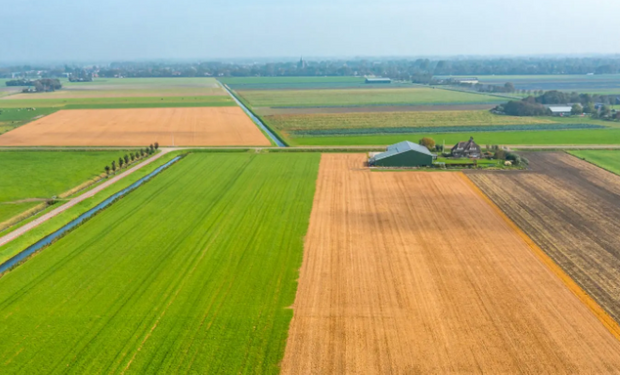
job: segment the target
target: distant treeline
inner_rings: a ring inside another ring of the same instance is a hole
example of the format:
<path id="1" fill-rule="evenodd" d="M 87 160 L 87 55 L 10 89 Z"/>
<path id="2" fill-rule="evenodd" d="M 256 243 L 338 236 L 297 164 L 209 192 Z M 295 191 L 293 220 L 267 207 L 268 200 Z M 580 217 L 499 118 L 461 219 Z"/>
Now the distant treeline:
<path id="1" fill-rule="evenodd" d="M 106 65 L 82 67 L 78 66 L 56 66 L 46 67 L 20 66 L 0 68 L 0 77 L 11 77 L 14 72 L 22 72 L 22 76 L 28 78 L 36 77 L 51 78 L 71 74 L 75 77 L 81 75 L 85 78 L 91 74 L 96 74 L 100 77 L 174 77 L 235 76 L 239 77 L 252 76 L 357 76 L 371 75 L 386 77 L 399 80 L 429 83 L 436 75 L 493 75 L 572 74 L 613 74 L 620 73 L 620 56 L 606 57 L 568 58 L 485 58 L 457 59 L 366 59 L 307 61 L 302 63 L 297 61 L 261 63 L 233 63 L 208 61 L 192 63 L 128 62 L 117 62 Z"/>
<path id="2" fill-rule="evenodd" d="M 34 80 L 26 79 L 17 79 L 15 80 L 9 80 L 5 82 L 6 84 L 6 86 L 33 86 L 34 84 Z"/>
<path id="3" fill-rule="evenodd" d="M 26 86 L 28 87 L 22 90 L 26 93 L 31 92 L 49 92 L 57 90 L 63 87 L 58 79 L 42 78 L 44 79 L 32 80 L 19 80 L 7 81 L 6 84 L 8 86 Z"/>
<path id="4" fill-rule="evenodd" d="M 508 103 L 500 105 L 493 109 L 493 112 L 498 113 L 515 116 L 540 116 L 551 115 L 551 112 L 546 105 L 571 105 L 571 114 L 575 115 L 588 114 L 595 118 L 615 120 L 620 120 L 619 113 L 611 109 L 610 105 L 615 105 L 620 104 L 620 97 L 613 95 L 595 95 L 574 93 L 567 93 L 554 90 L 545 92 L 541 95 L 537 96 L 530 96 L 520 101 L 509 101 Z"/>

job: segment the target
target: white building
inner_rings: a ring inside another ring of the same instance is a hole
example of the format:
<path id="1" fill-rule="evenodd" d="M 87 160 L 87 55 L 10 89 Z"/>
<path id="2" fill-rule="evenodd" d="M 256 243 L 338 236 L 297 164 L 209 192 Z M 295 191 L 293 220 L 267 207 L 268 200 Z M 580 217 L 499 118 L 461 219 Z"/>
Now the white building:
<path id="1" fill-rule="evenodd" d="M 549 108 L 554 116 L 570 116 L 572 113 L 572 107 L 568 106 L 550 106 Z"/>

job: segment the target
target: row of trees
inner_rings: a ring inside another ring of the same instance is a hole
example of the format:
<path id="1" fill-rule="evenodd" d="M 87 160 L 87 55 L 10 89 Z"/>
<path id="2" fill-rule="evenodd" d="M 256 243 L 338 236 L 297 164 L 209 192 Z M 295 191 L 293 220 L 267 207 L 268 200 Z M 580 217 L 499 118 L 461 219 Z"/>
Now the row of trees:
<path id="1" fill-rule="evenodd" d="M 568 93 L 555 90 L 551 90 L 543 93 L 536 97 L 532 98 L 526 98 L 527 100 L 542 104 L 555 104 L 578 103 L 585 105 L 589 103 L 618 104 L 620 104 L 620 98 L 616 95 L 583 94 L 575 92 Z"/>
<path id="2" fill-rule="evenodd" d="M 42 78 L 44 79 L 40 79 L 33 81 L 31 81 L 27 88 L 23 89 L 23 92 L 27 93 L 30 92 L 52 92 L 62 88 L 62 85 L 58 79 Z"/>
<path id="3" fill-rule="evenodd" d="M 16 79 L 14 80 L 8 80 L 5 82 L 6 86 L 12 86 L 10 87 L 21 86 L 30 86 L 34 85 L 34 80 L 28 79 Z"/>
<path id="4" fill-rule="evenodd" d="M 154 144 L 150 144 L 148 147 L 139 150 L 134 153 L 125 154 L 123 157 L 119 157 L 118 162 L 118 168 L 117 165 L 117 161 L 113 160 L 110 165 L 107 165 L 103 168 L 108 176 L 111 172 L 115 173 L 117 169 L 122 170 L 123 166 L 127 167 L 130 163 L 145 157 L 151 155 L 159 148 L 159 144 L 156 141 Z"/>

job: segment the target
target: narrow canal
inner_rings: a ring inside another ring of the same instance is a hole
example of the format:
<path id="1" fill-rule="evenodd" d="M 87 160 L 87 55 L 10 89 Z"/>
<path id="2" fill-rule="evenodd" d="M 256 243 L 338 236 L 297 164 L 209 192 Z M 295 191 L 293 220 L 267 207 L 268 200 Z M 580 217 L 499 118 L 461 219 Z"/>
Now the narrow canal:
<path id="1" fill-rule="evenodd" d="M 220 83 L 222 86 L 228 93 L 231 97 L 258 126 L 267 133 L 272 140 L 276 143 L 278 147 L 287 147 L 287 145 L 280 140 L 260 119 L 256 116 L 239 100 L 236 97 L 228 87 L 228 86 Z"/>

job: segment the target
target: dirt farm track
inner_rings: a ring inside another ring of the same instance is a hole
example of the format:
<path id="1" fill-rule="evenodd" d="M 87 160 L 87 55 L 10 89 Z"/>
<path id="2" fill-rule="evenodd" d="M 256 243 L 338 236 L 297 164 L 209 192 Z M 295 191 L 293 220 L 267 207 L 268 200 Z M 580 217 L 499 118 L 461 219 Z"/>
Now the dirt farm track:
<path id="1" fill-rule="evenodd" d="M 561 267 L 616 320 L 620 322 L 620 240 L 618 224 L 620 220 L 620 177 L 566 153 L 534 152 L 526 154 L 532 170 L 525 172 L 497 173 L 473 173 L 468 176 Z"/>
<path id="2" fill-rule="evenodd" d="M 11 131 L 0 136 L 0 146 L 145 146 L 157 141 L 162 146 L 270 146 L 269 141 L 240 107 L 198 107 L 192 108 L 107 109 L 83 110 L 62 110 Z"/>
<path id="3" fill-rule="evenodd" d="M 620 372 L 620 343 L 601 322 L 535 254 L 524 238 L 462 173 L 434 173 L 371 172 L 362 168 L 364 155 L 323 154 L 321 162 L 316 194 L 305 244 L 304 258 L 282 370 L 286 374 L 333 373 L 468 373 L 595 374 Z"/>

